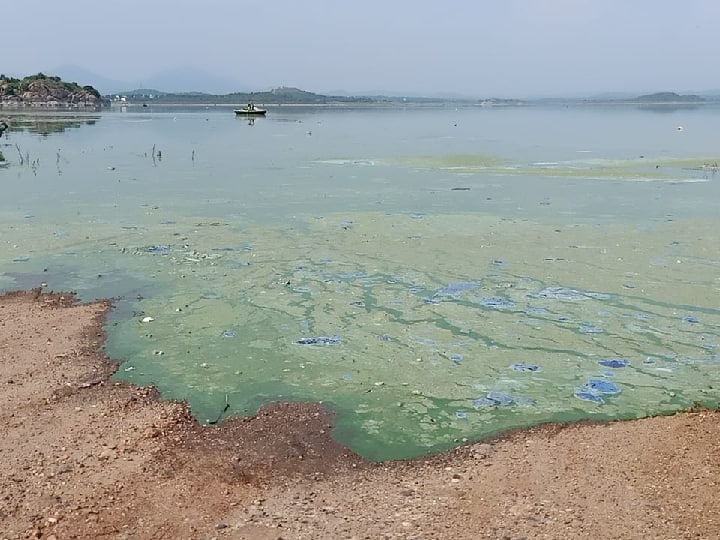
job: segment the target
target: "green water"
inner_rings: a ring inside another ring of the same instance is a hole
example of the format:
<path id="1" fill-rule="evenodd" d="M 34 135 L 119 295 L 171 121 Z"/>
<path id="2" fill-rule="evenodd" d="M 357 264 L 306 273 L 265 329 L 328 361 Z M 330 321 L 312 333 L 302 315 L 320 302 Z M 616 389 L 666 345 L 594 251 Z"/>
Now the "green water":
<path id="1" fill-rule="evenodd" d="M 264 402 L 282 400 L 320 400 L 339 413 L 333 436 L 370 459 L 415 456 L 513 428 L 555 420 L 626 418 L 670 412 L 698 403 L 716 407 L 719 395 L 720 259 L 714 149 L 708 136 L 718 111 L 711 109 L 653 114 L 635 110 L 532 109 L 495 111 L 447 108 L 383 110 L 276 109 L 252 125 L 221 109 L 103 114 L 89 123 L 72 117 L 65 131 L 14 130 L 2 151 L 12 162 L 0 172 L 5 194 L 0 205 L 0 289 L 47 285 L 48 289 L 77 291 L 82 299 L 114 297 L 117 305 L 108 322 L 108 354 L 123 361 L 117 377 L 157 387 L 169 398 L 187 399 L 201 422 L 215 423 L 224 414 L 253 414 Z"/>

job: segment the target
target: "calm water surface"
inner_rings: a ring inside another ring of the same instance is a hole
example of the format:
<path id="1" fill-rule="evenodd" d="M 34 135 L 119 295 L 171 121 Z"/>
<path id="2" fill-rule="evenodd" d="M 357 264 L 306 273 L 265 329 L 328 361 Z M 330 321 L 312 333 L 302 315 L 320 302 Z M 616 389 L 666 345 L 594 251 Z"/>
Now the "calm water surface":
<path id="1" fill-rule="evenodd" d="M 201 422 L 217 422 L 228 403 L 228 414 L 253 414 L 265 401 L 320 400 L 339 413 L 334 436 L 371 460 L 415 456 L 512 428 L 550 421 L 627 418 L 675 411 L 693 404 L 717 405 L 720 385 L 720 282 L 719 143 L 720 108 L 642 110 L 630 107 L 445 108 L 349 109 L 278 107 L 251 123 L 226 108 L 168 109 L 139 108 L 95 115 L 12 115 L 13 128 L 0 144 L 8 163 L 0 168 L 0 290 L 46 285 L 51 290 L 76 290 L 82 300 L 115 297 L 117 305 L 108 322 L 108 354 L 124 361 L 116 377 L 157 386 L 169 398 L 187 399 Z"/>

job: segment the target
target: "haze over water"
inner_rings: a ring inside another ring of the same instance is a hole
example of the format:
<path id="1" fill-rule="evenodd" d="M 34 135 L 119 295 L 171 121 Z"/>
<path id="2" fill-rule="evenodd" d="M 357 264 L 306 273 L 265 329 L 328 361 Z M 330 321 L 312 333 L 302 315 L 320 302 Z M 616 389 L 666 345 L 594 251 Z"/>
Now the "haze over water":
<path id="1" fill-rule="evenodd" d="M 720 266 L 716 127 L 720 109 L 709 107 L 649 110 L 630 107 L 552 107 L 488 108 L 447 106 L 386 109 L 276 107 L 254 122 L 234 117 L 230 108 L 131 109 L 94 115 L 16 116 L 8 139 L 0 138 L 0 149 L 10 163 L 0 169 L 0 290 L 46 285 L 48 289 L 77 291 L 82 300 L 113 297 L 117 303 L 108 324 L 108 355 L 123 360 L 117 376 L 141 384 L 156 384 L 166 397 L 187 399 L 200 420 L 213 423 L 225 414 L 253 414 L 262 403 L 278 400 L 320 400 L 339 413 L 334 436 L 370 459 L 414 456 L 512 428 L 550 421 L 635 417 L 718 403 Z"/>

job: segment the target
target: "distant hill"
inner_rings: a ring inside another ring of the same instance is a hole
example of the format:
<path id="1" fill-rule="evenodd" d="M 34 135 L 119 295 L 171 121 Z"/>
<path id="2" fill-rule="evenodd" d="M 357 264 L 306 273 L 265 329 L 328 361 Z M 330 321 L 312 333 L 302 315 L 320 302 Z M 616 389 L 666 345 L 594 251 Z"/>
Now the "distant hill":
<path id="1" fill-rule="evenodd" d="M 696 103 L 700 103 L 705 101 L 705 99 L 698 95 L 693 94 L 689 95 L 682 95 L 672 92 L 659 92 L 657 93 L 642 95 L 631 100 L 633 102 L 653 104 L 657 104 Z"/>
<path id="2" fill-rule="evenodd" d="M 341 103 L 371 103 L 377 101 L 371 98 L 363 97 L 329 96 L 306 91 L 290 87 L 279 87 L 268 91 L 252 92 L 236 92 L 220 95 L 195 92 L 171 93 L 145 89 L 140 89 L 122 93 L 119 97 L 122 101 L 139 102 L 146 104 L 222 104 L 235 105 L 253 102 L 259 104 L 318 104 Z"/>
<path id="3" fill-rule="evenodd" d="M 81 86 L 74 82 L 67 82 L 56 76 L 49 76 L 42 73 L 38 73 L 21 79 L 0 75 L 0 106 L 9 107 L 80 108 L 96 109 L 109 104 L 93 86 Z"/>

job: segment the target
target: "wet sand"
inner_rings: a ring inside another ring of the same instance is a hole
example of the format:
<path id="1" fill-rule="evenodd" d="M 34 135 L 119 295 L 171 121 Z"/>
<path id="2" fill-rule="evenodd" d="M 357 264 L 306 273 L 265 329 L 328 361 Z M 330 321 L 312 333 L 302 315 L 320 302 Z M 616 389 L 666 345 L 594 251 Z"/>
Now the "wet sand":
<path id="1" fill-rule="evenodd" d="M 107 380 L 117 366 L 103 355 L 103 324 L 109 303 L 77 304 L 71 295 L 47 294 L 34 290 L 0 296 L 0 421 L 4 427 L 0 443 L 0 538 L 235 539 L 260 540 L 380 538 L 424 539 L 617 538 L 710 539 L 720 538 L 720 412 L 697 409 L 672 416 L 603 424 L 549 425 L 511 433 L 494 440 L 471 444 L 443 454 L 404 462 L 368 463 L 330 438 L 333 417 L 318 404 L 272 404 L 252 418 L 232 419 L 214 427 L 202 427 L 190 416 L 186 404 L 162 401 L 155 390 Z"/>

